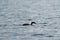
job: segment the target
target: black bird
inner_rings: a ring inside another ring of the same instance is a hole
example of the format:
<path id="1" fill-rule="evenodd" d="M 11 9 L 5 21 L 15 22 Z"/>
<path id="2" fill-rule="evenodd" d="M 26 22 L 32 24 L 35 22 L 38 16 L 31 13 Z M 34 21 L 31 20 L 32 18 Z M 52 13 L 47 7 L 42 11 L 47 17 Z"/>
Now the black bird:
<path id="1" fill-rule="evenodd" d="M 31 22 L 31 24 L 26 23 L 28 24 L 23 24 L 23 26 L 26 26 L 36 24 L 35 22 Z"/>

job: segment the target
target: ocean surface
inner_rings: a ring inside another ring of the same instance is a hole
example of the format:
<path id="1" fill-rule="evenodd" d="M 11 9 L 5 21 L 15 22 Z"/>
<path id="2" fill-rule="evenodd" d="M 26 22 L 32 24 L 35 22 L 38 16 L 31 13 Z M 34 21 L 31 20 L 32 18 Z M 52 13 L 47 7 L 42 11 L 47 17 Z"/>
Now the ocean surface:
<path id="1" fill-rule="evenodd" d="M 60 40 L 60 0 L 0 0 L 0 40 Z M 36 24 L 32 25 L 23 26 L 23 24 L 27 24 L 25 23 L 30 24 L 32 23 L 30 22 L 36 22 Z"/>

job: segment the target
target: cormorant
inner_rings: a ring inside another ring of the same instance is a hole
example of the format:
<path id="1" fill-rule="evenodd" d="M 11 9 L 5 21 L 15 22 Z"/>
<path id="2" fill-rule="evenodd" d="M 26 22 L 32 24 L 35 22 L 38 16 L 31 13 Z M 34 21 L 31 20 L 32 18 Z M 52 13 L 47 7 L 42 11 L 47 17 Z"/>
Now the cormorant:
<path id="1" fill-rule="evenodd" d="M 35 22 L 31 22 L 31 24 L 25 23 L 27 24 L 23 24 L 23 26 L 26 26 L 36 24 Z"/>

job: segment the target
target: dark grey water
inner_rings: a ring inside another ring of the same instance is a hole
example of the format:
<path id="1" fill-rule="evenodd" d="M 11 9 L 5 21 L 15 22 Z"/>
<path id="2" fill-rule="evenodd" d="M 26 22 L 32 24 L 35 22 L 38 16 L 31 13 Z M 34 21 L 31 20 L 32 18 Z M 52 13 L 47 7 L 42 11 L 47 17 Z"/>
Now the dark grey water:
<path id="1" fill-rule="evenodd" d="M 60 40 L 60 0 L 0 0 L 0 40 Z M 25 23 L 30 24 L 32 22 L 36 22 L 36 24 L 32 25 L 23 26 L 22 24 L 27 24 Z"/>

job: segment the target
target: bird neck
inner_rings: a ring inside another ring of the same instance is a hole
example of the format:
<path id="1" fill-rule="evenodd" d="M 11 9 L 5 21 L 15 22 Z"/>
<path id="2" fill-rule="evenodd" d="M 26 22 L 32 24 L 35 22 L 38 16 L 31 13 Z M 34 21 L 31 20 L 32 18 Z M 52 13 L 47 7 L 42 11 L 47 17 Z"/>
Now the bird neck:
<path id="1" fill-rule="evenodd" d="M 32 22 L 31 25 L 33 24 Z"/>

